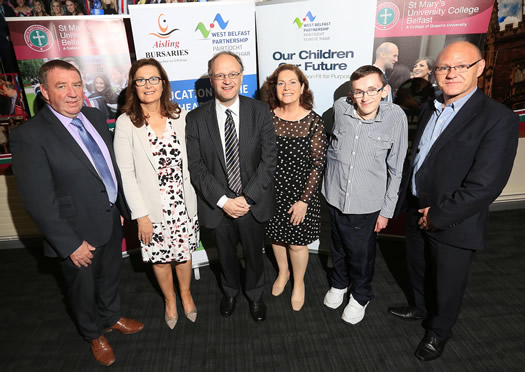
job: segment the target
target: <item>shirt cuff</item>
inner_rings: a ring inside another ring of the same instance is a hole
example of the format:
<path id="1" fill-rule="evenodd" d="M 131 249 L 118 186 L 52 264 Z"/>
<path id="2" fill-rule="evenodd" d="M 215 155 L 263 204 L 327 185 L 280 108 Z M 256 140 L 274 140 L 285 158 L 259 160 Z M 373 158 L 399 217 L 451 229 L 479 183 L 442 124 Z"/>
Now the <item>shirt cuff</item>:
<path id="1" fill-rule="evenodd" d="M 386 218 L 391 219 L 393 217 L 394 211 L 389 210 L 385 209 L 381 209 L 383 210 L 380 210 L 380 215 Z"/>
<path id="2" fill-rule="evenodd" d="M 229 198 L 225 195 L 223 195 L 216 204 L 216 205 L 222 209 L 223 208 L 225 204 L 228 199 Z"/>

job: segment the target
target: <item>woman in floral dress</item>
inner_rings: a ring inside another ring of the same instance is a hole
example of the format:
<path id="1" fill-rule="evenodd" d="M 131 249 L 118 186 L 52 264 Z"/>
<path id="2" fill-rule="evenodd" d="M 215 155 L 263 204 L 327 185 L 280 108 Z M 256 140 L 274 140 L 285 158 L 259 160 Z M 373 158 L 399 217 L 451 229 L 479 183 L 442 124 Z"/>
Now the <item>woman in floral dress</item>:
<path id="1" fill-rule="evenodd" d="M 156 59 L 141 59 L 132 65 L 129 75 L 129 82 L 123 114 L 117 119 L 114 144 L 117 161 L 122 175 L 124 192 L 134 220 L 137 221 L 143 261 L 153 263 L 153 270 L 163 294 L 165 302 L 165 321 L 172 330 L 178 320 L 171 263 L 174 262 L 185 316 L 192 321 L 196 321 L 197 311 L 190 292 L 191 272 L 191 254 L 199 246 L 199 226 L 197 216 L 196 197 L 188 174 L 185 140 L 185 113 L 176 103 L 170 102 L 170 85 L 166 72 Z"/>

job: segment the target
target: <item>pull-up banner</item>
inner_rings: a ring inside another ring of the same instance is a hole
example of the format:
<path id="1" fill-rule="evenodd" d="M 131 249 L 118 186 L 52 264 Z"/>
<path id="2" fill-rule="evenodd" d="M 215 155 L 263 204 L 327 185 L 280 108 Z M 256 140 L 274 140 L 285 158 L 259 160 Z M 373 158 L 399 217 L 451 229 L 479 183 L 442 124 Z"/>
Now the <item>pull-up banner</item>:
<path id="1" fill-rule="evenodd" d="M 256 72 L 255 29 L 254 19 L 255 9 L 253 1 L 235 2 L 199 3 L 185 3 L 150 5 L 130 5 L 129 9 L 137 58 L 155 58 L 161 63 L 167 72 L 171 83 L 172 97 L 183 109 L 190 110 L 202 103 L 213 98 L 214 94 L 208 78 L 207 62 L 214 54 L 225 50 L 234 52 L 242 58 L 244 66 L 244 75 L 240 94 L 253 98 L 257 89 Z"/>
<path id="2" fill-rule="evenodd" d="M 342 0 L 333 0 L 329 2 L 317 0 L 282 2 L 269 2 L 259 3 L 256 8 L 258 43 L 259 81 L 260 87 L 269 75 L 281 64 L 289 63 L 297 65 L 305 74 L 308 79 L 314 95 L 314 110 L 321 115 L 332 107 L 336 90 L 349 81 L 351 73 L 361 65 L 370 64 L 374 37 L 374 19 L 376 7 L 375 1 Z M 342 95 L 348 95 L 348 88 L 344 88 Z"/>
<path id="3" fill-rule="evenodd" d="M 8 23 L 11 37 L 13 44 L 31 115 L 35 113 L 38 105 L 34 102 L 39 90 L 38 71 L 45 62 L 58 58 L 74 64 L 82 74 L 84 86 L 84 105 L 98 107 L 105 114 L 108 124 L 114 125 L 117 102 L 117 96 L 127 84 L 127 74 L 131 65 L 130 54 L 123 20 L 122 16 L 77 16 L 73 17 L 35 17 L 9 18 Z M 97 79 L 103 82 L 103 90 L 98 92 L 94 83 Z"/>

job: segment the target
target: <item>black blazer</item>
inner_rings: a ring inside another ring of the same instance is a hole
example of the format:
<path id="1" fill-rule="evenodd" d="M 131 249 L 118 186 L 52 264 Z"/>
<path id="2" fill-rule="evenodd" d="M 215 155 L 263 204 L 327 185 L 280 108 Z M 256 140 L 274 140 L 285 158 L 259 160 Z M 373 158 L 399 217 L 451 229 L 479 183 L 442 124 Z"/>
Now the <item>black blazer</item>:
<path id="1" fill-rule="evenodd" d="M 107 243 L 114 228 L 122 228 L 114 225 L 105 187 L 95 168 L 72 136 L 46 105 L 35 117 L 12 131 L 10 138 L 13 160 L 13 169 L 22 201 L 26 209 L 45 237 L 44 250 L 45 256 L 66 258 L 78 248 L 84 240 L 93 246 L 97 247 Z M 117 206 L 125 217 L 130 217 L 122 192 L 120 175 L 115 159 L 112 143 L 112 138 L 103 115 L 96 109 L 85 107 L 81 110 L 100 134 L 109 150 L 117 178 L 118 188 Z"/>
<path id="2" fill-rule="evenodd" d="M 505 106 L 488 97 L 479 88 L 465 104 L 435 142 L 416 175 L 420 208 L 430 207 L 429 214 L 430 221 L 439 230 L 428 234 L 437 240 L 450 245 L 475 250 L 484 248 L 489 205 L 498 197 L 506 184 L 510 175 L 517 149 L 519 133 L 519 117 Z M 413 144 L 413 154 L 417 151 L 421 137 L 434 109 L 433 102 L 427 102 L 422 110 L 420 122 Z M 410 192 L 408 188 L 412 175 L 410 170 L 405 176 L 401 188 L 401 195 L 405 199 Z"/>
<path id="3" fill-rule="evenodd" d="M 243 193 L 256 203 L 249 209 L 258 222 L 266 222 L 272 217 L 275 209 L 275 202 L 273 182 L 277 158 L 276 137 L 268 104 L 239 95 L 240 103 L 239 145 L 241 177 Z M 216 204 L 222 196 L 235 197 L 228 187 L 226 167 L 217 119 L 215 100 L 212 100 L 190 112 L 186 118 L 186 135 L 189 169 L 191 180 L 197 192 L 199 220 L 205 227 L 216 228 L 225 214 Z"/>

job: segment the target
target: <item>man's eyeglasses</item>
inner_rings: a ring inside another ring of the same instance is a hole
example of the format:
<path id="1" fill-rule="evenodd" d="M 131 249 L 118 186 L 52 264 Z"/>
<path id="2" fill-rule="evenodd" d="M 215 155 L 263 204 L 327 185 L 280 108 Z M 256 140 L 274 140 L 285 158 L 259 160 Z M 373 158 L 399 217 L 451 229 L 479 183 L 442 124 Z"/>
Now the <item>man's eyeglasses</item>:
<path id="1" fill-rule="evenodd" d="M 134 81 L 135 85 L 140 87 L 145 86 L 148 81 L 151 85 L 158 85 L 162 78 L 155 76 L 151 77 L 146 79 L 144 78 L 135 79 Z"/>
<path id="2" fill-rule="evenodd" d="M 241 73 L 239 72 L 232 72 L 228 74 L 218 73 L 220 74 L 215 74 L 212 76 L 214 80 L 223 80 L 227 77 L 232 80 L 237 78 L 239 77 Z"/>
<path id="3" fill-rule="evenodd" d="M 456 72 L 460 73 L 464 73 L 470 69 L 472 67 L 482 60 L 483 59 L 478 59 L 478 60 L 468 65 L 447 66 L 439 66 L 434 69 L 436 75 L 443 75 L 448 74 L 453 68 Z"/>
<path id="4" fill-rule="evenodd" d="M 369 96 L 375 96 L 384 89 L 384 86 L 378 89 L 370 89 L 365 92 L 366 91 L 357 90 L 351 93 L 354 98 L 359 98 L 363 97 L 366 92 Z"/>

